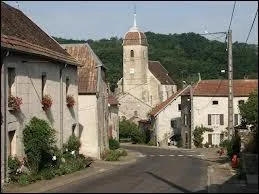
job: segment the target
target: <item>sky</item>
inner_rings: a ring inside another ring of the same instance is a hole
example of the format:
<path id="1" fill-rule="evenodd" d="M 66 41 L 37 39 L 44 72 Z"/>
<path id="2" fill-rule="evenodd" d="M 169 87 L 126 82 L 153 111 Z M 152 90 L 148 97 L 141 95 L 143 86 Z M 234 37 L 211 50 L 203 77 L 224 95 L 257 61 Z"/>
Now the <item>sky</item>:
<path id="1" fill-rule="evenodd" d="M 137 19 L 137 24 L 141 31 L 145 32 L 150 31 L 156 33 L 167 34 L 195 32 L 193 33 L 216 32 L 226 32 L 228 29 L 232 12 L 234 1 L 3 1 L 16 8 L 18 3 L 20 10 L 24 12 L 27 16 L 46 32 L 50 35 L 63 38 L 85 40 L 91 39 L 96 40 L 113 37 L 117 36 L 119 38 L 123 37 L 133 24 L 134 4 L 136 5 Z M 258 1 L 237 1 L 231 26 L 233 37 L 233 42 L 245 42 L 247 37 L 258 7 Z M 249 38 L 248 43 L 253 44 L 258 44 L 258 14 Z M 212 35 L 205 37 L 216 40 L 223 41 L 226 39 L 221 35 Z"/>

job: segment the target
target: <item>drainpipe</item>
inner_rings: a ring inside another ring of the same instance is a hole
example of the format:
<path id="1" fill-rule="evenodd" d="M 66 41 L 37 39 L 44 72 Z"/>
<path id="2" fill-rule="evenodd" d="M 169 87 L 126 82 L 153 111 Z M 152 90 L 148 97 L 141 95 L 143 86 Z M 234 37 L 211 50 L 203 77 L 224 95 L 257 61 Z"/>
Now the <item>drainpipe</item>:
<path id="1" fill-rule="evenodd" d="M 67 64 L 65 64 L 64 67 L 61 67 L 60 72 L 60 148 L 63 148 L 63 106 L 64 108 L 63 102 L 64 104 L 63 95 L 63 71 L 67 66 Z"/>
<path id="2" fill-rule="evenodd" d="M 96 90 L 97 106 L 97 112 L 96 110 L 97 117 L 96 121 L 97 125 L 96 124 L 97 128 L 98 138 L 98 143 L 99 153 L 98 158 L 100 158 L 102 150 L 101 145 L 102 132 L 100 128 L 99 117 L 100 111 L 99 113 L 100 109 L 100 103 L 98 103 L 98 100 L 100 96 L 100 87 L 101 71 L 101 65 L 98 65 L 96 66 L 97 70 L 97 83 Z"/>

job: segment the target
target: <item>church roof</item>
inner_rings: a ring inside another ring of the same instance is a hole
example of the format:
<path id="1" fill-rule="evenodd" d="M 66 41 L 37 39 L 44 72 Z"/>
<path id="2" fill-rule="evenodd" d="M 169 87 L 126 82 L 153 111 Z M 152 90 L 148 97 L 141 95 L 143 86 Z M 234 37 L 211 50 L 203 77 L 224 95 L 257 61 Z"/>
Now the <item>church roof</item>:
<path id="1" fill-rule="evenodd" d="M 124 38 L 123 42 L 123 46 L 128 45 L 142 45 L 147 46 L 148 44 L 147 39 L 144 33 L 139 31 L 131 31 L 127 32 Z"/>
<path id="2" fill-rule="evenodd" d="M 1 48 L 4 48 L 16 51 L 23 52 L 30 54 L 39 55 L 45 57 L 50 58 L 57 61 L 64 62 L 69 64 L 79 66 L 78 62 L 63 49 L 58 42 L 57 42 L 50 36 L 39 27 L 21 11 L 1 1 Z"/>
<path id="3" fill-rule="evenodd" d="M 97 66 L 101 66 L 105 68 L 105 67 L 100 60 L 87 43 L 83 43 L 85 44 L 62 44 L 63 48 L 65 48 L 68 53 L 81 63 L 82 67 L 78 68 L 78 93 L 81 94 L 94 94 L 96 93 L 97 79 Z"/>
<path id="4" fill-rule="evenodd" d="M 163 67 L 159 61 L 149 61 L 148 63 L 148 67 L 151 73 L 159 80 L 162 85 L 173 85 L 175 84 L 171 77 L 168 75 L 168 71 Z"/>

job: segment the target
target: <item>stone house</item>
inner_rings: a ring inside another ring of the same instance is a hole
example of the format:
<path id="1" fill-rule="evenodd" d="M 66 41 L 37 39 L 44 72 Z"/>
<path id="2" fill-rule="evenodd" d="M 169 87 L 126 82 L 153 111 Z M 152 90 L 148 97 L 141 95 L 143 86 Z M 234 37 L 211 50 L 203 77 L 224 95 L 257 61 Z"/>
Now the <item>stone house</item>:
<path id="1" fill-rule="evenodd" d="M 190 131 L 191 129 L 194 130 L 196 126 L 200 126 L 202 125 L 205 127 L 212 128 L 214 132 L 205 132 L 203 135 L 204 138 L 203 143 L 204 145 L 207 141 L 210 145 L 218 145 L 225 138 L 225 134 L 223 134 L 227 131 L 228 123 L 228 80 L 201 80 L 195 84 L 192 88 L 193 92 L 193 99 L 191 103 L 190 90 L 186 90 L 181 96 L 182 108 L 181 116 L 182 120 L 182 136 L 185 147 L 191 147 L 193 143 L 192 139 Z M 241 122 L 241 118 L 238 106 L 240 103 L 244 103 L 248 98 L 250 93 L 258 89 L 258 79 L 245 79 L 243 80 L 233 80 L 233 96 L 234 94 L 233 103 L 233 116 L 234 126 L 238 126 Z"/>
<path id="2" fill-rule="evenodd" d="M 146 37 L 144 33 L 140 31 L 136 24 L 136 15 L 135 13 L 134 24 L 130 29 L 125 35 L 123 41 L 123 76 L 118 82 L 118 87 L 116 92 L 119 97 L 124 95 L 130 94 L 140 100 L 151 107 L 154 107 L 158 104 L 165 100 L 170 96 L 177 91 L 176 85 L 169 75 L 168 71 L 163 67 L 159 61 L 150 61 L 148 58 L 148 42 Z M 128 119 L 134 116 L 134 114 L 130 114 L 127 118 Z M 123 108 L 123 102 L 119 101 L 119 102 Z"/>
<path id="3" fill-rule="evenodd" d="M 34 116 L 47 121 L 56 131 L 56 136 L 58 147 L 61 147 L 67 140 L 74 130 L 77 134 L 78 124 L 78 101 L 77 68 L 80 64 L 72 57 L 53 39 L 41 29 L 22 12 L 1 1 L 1 97 L 1 178 L 2 184 L 7 176 L 7 166 L 8 156 L 16 156 L 20 159 L 24 158 L 23 135 L 23 130 L 25 126 Z M 21 97 L 22 103 L 19 110 L 15 110 L 9 103 L 10 97 Z M 49 95 L 52 100 L 52 107 L 48 110 L 43 110 L 42 101 L 44 95 Z M 74 108 L 67 108 L 66 98 L 67 95 L 73 95 L 75 102 Z"/>
<path id="4" fill-rule="evenodd" d="M 190 86 L 185 87 L 185 88 L 178 91 L 174 94 L 172 95 L 166 100 L 159 104 L 154 108 L 152 110 L 149 114 L 150 118 L 149 120 L 152 127 L 153 134 L 152 135 L 157 145 L 162 146 L 167 146 L 168 140 L 170 138 L 174 135 L 177 134 L 181 134 L 181 123 L 182 125 L 181 118 L 181 94 L 189 88 Z"/>
<path id="5" fill-rule="evenodd" d="M 114 95 L 109 95 L 108 100 L 108 104 L 109 116 L 108 123 L 109 139 L 114 139 L 119 140 L 119 104 L 117 100 Z"/>
<path id="6" fill-rule="evenodd" d="M 78 70 L 78 105 L 79 109 L 78 112 L 80 127 L 79 126 L 81 145 L 82 143 L 80 152 L 88 156 L 95 158 L 100 159 L 101 154 L 104 150 L 109 148 L 108 139 L 108 116 L 109 112 L 108 107 L 108 86 L 107 81 L 106 68 L 98 57 L 87 43 L 82 44 L 62 44 L 63 48 L 72 56 L 79 61 L 82 66 Z"/>

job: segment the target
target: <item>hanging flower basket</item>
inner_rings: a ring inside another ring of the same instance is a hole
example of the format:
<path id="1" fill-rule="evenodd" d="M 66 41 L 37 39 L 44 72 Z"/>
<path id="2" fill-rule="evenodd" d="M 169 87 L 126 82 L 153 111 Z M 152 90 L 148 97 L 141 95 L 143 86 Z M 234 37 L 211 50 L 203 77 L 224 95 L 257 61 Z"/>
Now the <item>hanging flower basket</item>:
<path id="1" fill-rule="evenodd" d="M 72 108 L 75 104 L 75 100 L 73 96 L 72 95 L 68 95 L 66 99 L 67 104 L 68 108 Z"/>
<path id="2" fill-rule="evenodd" d="M 15 97 L 11 95 L 10 97 L 9 95 L 8 102 L 8 106 L 10 111 L 19 111 L 20 109 L 20 105 L 24 103 L 22 103 L 22 98 L 16 97 Z"/>
<path id="3" fill-rule="evenodd" d="M 48 95 L 44 95 L 42 99 L 42 102 L 41 102 L 43 106 L 44 107 L 42 107 L 44 111 L 46 111 L 50 109 L 52 105 L 52 100 L 50 96 Z"/>

